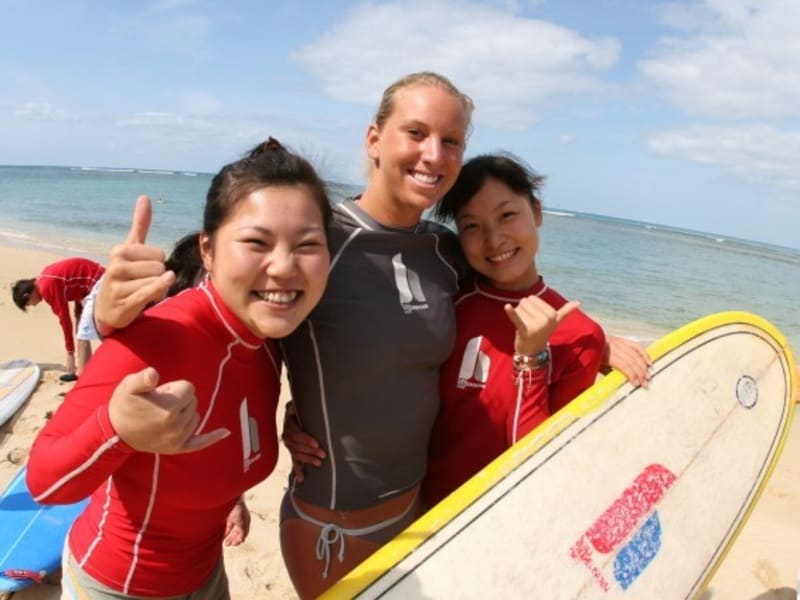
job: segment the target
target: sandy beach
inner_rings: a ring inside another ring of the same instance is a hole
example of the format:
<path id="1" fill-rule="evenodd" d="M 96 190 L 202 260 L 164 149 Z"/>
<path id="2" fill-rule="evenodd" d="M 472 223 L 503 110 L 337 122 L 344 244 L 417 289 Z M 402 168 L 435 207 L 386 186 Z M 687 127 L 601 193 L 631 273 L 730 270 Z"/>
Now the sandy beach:
<path id="1" fill-rule="evenodd" d="M 800 430 L 795 423 L 778 466 L 751 517 L 709 586 L 702 596 L 703 600 L 732 599 L 794 599 L 800 562 Z M 53 313 L 43 304 L 23 313 L 11 301 L 10 286 L 18 278 L 36 276 L 43 266 L 63 257 L 27 248 L 0 245 L 0 264 L 4 264 L 0 281 L 0 321 L 3 333 L 0 343 L 0 363 L 15 358 L 27 358 L 38 363 L 42 370 L 41 382 L 21 410 L 0 429 L 0 489 L 4 488 L 25 459 L 36 434 L 73 384 L 59 382 L 65 357 L 60 329 Z M 225 558 L 233 599 L 294 598 L 293 590 L 283 567 L 278 544 L 277 517 L 279 500 L 282 495 L 289 463 L 286 451 L 282 450 L 277 469 L 270 478 L 246 494 L 252 517 L 250 537 L 240 546 L 226 549 Z M 39 585 L 15 594 L 19 600 L 48 600 L 58 598 L 60 591 L 57 586 Z"/>

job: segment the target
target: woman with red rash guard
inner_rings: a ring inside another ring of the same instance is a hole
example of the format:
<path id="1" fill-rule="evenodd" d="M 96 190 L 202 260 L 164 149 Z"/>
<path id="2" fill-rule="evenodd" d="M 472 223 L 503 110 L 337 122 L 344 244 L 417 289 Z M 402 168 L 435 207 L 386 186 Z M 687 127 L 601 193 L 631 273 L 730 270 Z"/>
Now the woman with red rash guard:
<path id="1" fill-rule="evenodd" d="M 603 358 L 606 340 L 601 327 L 544 282 L 534 261 L 540 244 L 538 230 L 542 222 L 542 205 L 537 193 L 543 179 L 516 159 L 505 155 L 482 155 L 465 163 L 455 184 L 436 208 L 439 218 L 454 220 L 460 235 L 461 246 L 474 275 L 456 299 L 457 340 L 452 354 L 441 370 L 439 414 L 431 436 L 423 495 L 426 505 L 433 506 L 541 422 L 593 384 Z"/>
<path id="2" fill-rule="evenodd" d="M 40 503 L 70 503 L 89 496 L 89 504 L 72 526 L 64 546 L 63 591 L 65 598 L 229 598 L 222 556 L 229 515 L 235 514 L 242 493 L 271 474 L 278 456 L 275 412 L 279 394 L 281 357 L 275 339 L 289 334 L 309 313 L 324 291 L 329 263 L 326 234 L 330 210 L 324 186 L 310 164 L 270 138 L 242 159 L 223 168 L 211 182 L 198 241 L 206 276 L 203 283 L 149 309 L 130 326 L 106 340 L 58 411 L 38 435 L 30 456 L 27 479 L 34 498 Z"/>

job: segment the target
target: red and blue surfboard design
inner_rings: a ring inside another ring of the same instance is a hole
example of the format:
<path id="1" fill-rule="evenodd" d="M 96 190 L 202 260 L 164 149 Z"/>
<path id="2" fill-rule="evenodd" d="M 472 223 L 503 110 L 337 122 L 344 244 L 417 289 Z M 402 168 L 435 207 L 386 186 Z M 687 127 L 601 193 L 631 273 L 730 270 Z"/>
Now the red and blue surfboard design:
<path id="1" fill-rule="evenodd" d="M 608 563 L 607 557 L 613 556 L 613 578 L 623 590 L 627 590 L 655 559 L 662 544 L 662 530 L 657 508 L 658 503 L 678 477 L 662 464 L 652 464 L 647 466 L 623 492 L 598 518 L 575 543 L 570 550 L 571 557 L 587 567 L 600 589 L 607 592 L 613 587 L 594 557 L 598 554 L 603 558 L 602 563 Z"/>

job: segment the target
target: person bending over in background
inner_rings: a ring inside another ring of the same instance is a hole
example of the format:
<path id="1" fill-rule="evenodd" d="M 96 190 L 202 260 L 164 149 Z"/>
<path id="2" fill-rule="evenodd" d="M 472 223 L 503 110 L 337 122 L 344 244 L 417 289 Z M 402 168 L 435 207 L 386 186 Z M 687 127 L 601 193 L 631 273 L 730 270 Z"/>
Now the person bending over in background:
<path id="1" fill-rule="evenodd" d="M 62 330 L 67 354 L 65 366 L 67 373 L 60 378 L 65 381 L 73 381 L 81 374 L 92 354 L 91 341 L 99 339 L 92 327 L 80 327 L 83 302 L 104 272 L 104 266 L 85 258 L 75 257 L 55 262 L 45 267 L 37 278 L 23 279 L 14 282 L 12 289 L 13 302 L 24 312 L 28 306 L 35 306 L 44 300 L 59 320 Z M 73 301 L 77 342 L 77 362 L 75 355 L 76 346 L 73 336 L 73 324 L 70 316 L 69 303 Z"/>

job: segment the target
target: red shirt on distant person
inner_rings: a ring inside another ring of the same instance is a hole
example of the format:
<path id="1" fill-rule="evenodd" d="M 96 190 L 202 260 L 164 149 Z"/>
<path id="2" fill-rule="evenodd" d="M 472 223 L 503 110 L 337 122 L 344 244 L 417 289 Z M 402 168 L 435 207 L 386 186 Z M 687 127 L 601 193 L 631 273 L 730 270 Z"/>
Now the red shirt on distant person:
<path id="1" fill-rule="evenodd" d="M 48 265 L 36 279 L 36 288 L 42 299 L 49 305 L 61 324 L 67 352 L 71 354 L 75 351 L 73 328 L 69 310 L 69 301 L 75 302 L 74 310 L 76 323 L 79 322 L 82 311 L 82 302 L 102 275 L 105 269 L 100 264 L 85 258 L 76 257 L 62 260 Z"/>

